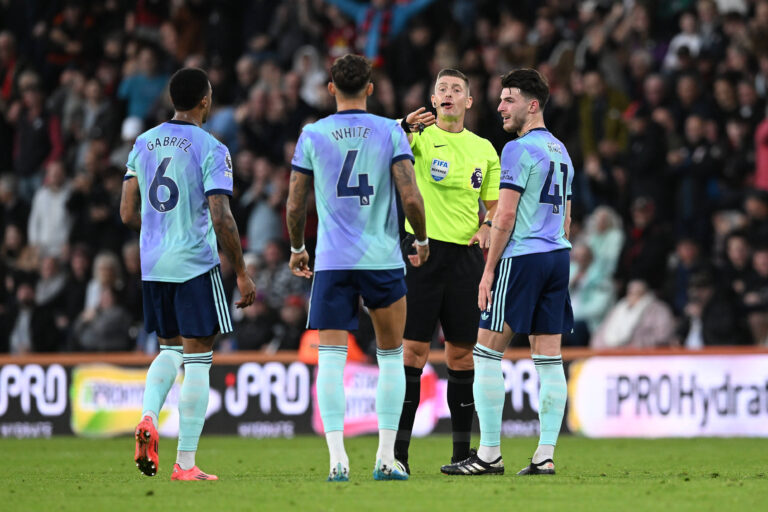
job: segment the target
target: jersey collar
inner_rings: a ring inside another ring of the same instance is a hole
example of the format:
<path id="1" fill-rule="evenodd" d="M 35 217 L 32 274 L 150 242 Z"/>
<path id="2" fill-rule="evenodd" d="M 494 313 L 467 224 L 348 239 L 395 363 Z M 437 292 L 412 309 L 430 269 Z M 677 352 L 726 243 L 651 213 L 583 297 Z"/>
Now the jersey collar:
<path id="1" fill-rule="evenodd" d="M 196 126 L 195 124 L 190 122 L 179 120 L 172 119 L 172 120 L 165 121 L 168 122 L 166 123 L 181 125 L 189 125 Z"/>
<path id="2" fill-rule="evenodd" d="M 543 127 L 535 127 L 537 128 L 533 128 L 527 131 L 518 137 L 519 138 L 521 138 L 530 133 L 534 131 L 543 131 L 547 132 L 548 131 L 547 128 Z"/>
<path id="3" fill-rule="evenodd" d="M 350 110 L 337 111 L 336 114 L 358 114 L 362 113 L 363 114 L 367 114 L 368 112 L 364 110 L 360 109 L 348 109 Z"/>

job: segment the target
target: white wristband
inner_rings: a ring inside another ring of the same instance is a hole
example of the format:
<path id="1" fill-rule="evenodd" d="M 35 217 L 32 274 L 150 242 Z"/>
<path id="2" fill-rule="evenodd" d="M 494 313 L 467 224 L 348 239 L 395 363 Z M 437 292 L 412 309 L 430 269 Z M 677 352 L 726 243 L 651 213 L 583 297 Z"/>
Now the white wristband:
<path id="1" fill-rule="evenodd" d="M 297 249 L 293 247 L 290 248 L 292 254 L 300 254 L 304 252 L 305 250 L 305 244 L 304 244 L 299 248 Z"/>
<path id="2" fill-rule="evenodd" d="M 429 244 L 429 240 L 427 237 L 425 240 L 421 241 L 417 239 L 416 241 L 415 239 L 415 244 L 418 246 L 426 246 Z"/>

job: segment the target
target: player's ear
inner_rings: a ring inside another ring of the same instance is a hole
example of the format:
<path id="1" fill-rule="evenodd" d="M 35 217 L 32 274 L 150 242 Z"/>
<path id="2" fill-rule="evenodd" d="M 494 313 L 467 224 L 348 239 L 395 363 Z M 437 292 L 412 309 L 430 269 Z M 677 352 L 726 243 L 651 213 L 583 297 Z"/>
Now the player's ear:
<path id="1" fill-rule="evenodd" d="M 432 94 L 431 97 L 431 103 L 433 108 L 435 108 L 437 107 L 436 102 L 436 98 L 434 94 Z"/>
<path id="2" fill-rule="evenodd" d="M 470 109 L 472 106 L 473 102 L 473 98 L 472 96 L 468 96 L 466 100 L 466 109 Z"/>
<path id="3" fill-rule="evenodd" d="M 534 99 L 535 100 L 532 100 L 529 106 L 529 113 L 531 113 L 532 114 L 537 112 L 539 105 L 539 104 L 538 100 Z"/>
<path id="4" fill-rule="evenodd" d="M 329 92 L 330 95 L 335 97 L 336 95 L 336 88 L 333 82 L 332 81 L 328 83 L 327 88 Z"/>
<path id="5" fill-rule="evenodd" d="M 366 88 L 366 96 L 371 96 L 374 90 L 374 86 L 373 82 L 369 82 L 368 86 Z"/>

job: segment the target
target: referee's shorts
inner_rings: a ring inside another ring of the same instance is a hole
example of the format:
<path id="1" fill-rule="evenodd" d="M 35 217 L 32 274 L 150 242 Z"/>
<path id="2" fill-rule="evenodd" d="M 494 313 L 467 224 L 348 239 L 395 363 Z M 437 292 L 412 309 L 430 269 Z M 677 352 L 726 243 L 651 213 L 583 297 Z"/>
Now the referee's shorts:
<path id="1" fill-rule="evenodd" d="M 480 312 L 477 305 L 478 290 L 484 267 L 484 260 L 482 251 L 477 243 L 469 246 L 430 239 L 430 256 L 426 263 L 419 267 L 413 267 L 407 262 L 406 282 L 407 286 L 407 315 L 404 338 L 427 343 L 431 341 L 438 321 L 440 321 L 446 341 L 458 343 L 476 343 Z M 414 238 L 411 234 L 404 239 L 402 246 L 404 252 L 408 253 Z"/>

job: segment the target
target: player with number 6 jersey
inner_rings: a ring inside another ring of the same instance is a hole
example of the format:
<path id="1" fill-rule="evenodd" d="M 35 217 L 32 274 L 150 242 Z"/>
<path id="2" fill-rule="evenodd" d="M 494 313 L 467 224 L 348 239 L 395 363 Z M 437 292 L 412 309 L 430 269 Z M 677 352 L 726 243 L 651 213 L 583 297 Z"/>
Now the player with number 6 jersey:
<path id="1" fill-rule="evenodd" d="M 183 282 L 203 274 L 220 263 L 217 248 L 216 237 L 208 211 L 207 197 L 214 194 L 231 196 L 233 182 L 231 157 L 226 147 L 206 131 L 188 121 L 170 120 L 145 132 L 138 137 L 128 159 L 126 178 L 136 177 L 141 190 L 146 192 L 141 195 L 142 228 L 140 240 L 141 252 L 142 279 L 146 281 Z"/>
<path id="2" fill-rule="evenodd" d="M 158 432 L 160 411 L 183 363 L 185 375 L 179 398 L 179 437 L 176 463 L 171 474 L 171 480 L 217 480 L 216 476 L 205 473 L 196 466 L 195 457 L 209 398 L 209 371 L 213 357 L 212 349 L 217 333 L 232 332 L 232 325 L 221 279 L 217 240 L 237 274 L 237 283 L 242 299 L 235 304 L 240 308 L 249 306 L 255 300 L 255 287 L 245 269 L 238 231 L 229 206 L 229 197 L 232 193 L 232 163 L 227 148 L 202 128 L 211 110 L 212 89 L 206 73 L 198 68 L 183 68 L 173 75 L 168 86 L 175 113 L 174 118 L 138 136 L 127 162 L 119 213 L 124 224 L 140 232 L 140 241 L 145 330 L 156 333 L 160 350 L 147 372 L 141 418 L 135 432 L 136 444 L 134 459 L 141 472 L 153 477 L 159 469 Z"/>

